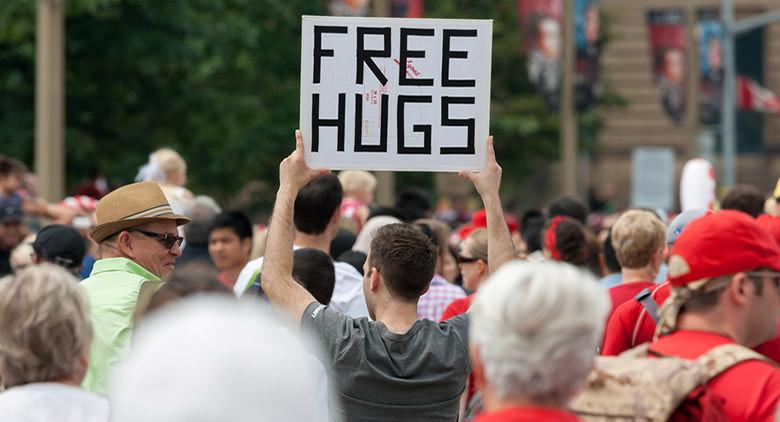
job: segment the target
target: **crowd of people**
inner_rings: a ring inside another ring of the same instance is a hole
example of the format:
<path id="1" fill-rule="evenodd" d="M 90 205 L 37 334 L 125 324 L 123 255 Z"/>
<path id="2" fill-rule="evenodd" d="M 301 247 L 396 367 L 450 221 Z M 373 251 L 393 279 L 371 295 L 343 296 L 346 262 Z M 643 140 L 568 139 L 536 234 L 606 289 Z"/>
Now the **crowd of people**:
<path id="1" fill-rule="evenodd" d="M 459 421 L 694 420 L 777 421 L 780 386 L 780 218 L 776 198 L 744 184 L 728 190 L 718 205 L 707 204 L 672 215 L 650 209 L 628 209 L 608 216 L 591 214 L 579 199 L 566 197 L 517 217 L 505 212 L 500 195 L 501 171 L 489 137 L 485 170 L 460 174 L 472 183 L 483 206 L 465 222 L 437 217 L 426 193 L 414 188 L 401 190 L 393 207 L 375 206 L 373 194 L 378 182 L 370 172 L 312 169 L 305 163 L 301 133 L 295 132 L 295 150 L 280 163 L 277 195 L 268 226 L 257 224 L 239 210 L 224 210 L 211 197 L 194 195 L 186 187 L 186 162 L 177 152 L 165 148 L 152 154 L 134 182 L 110 191 L 100 179 L 57 204 L 36 199 L 27 168 L 16 159 L 0 156 L 0 421 Z"/>

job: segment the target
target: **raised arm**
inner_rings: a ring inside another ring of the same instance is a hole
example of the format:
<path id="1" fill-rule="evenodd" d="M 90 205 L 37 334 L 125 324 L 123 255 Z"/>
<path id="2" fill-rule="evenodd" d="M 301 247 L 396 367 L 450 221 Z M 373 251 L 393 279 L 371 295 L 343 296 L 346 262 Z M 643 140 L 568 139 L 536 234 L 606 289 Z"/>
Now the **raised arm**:
<path id="1" fill-rule="evenodd" d="M 292 278 L 293 260 L 293 245 L 295 230 L 293 221 L 294 203 L 299 190 L 311 180 L 320 175 L 326 174 L 329 170 L 314 170 L 308 167 L 304 160 L 304 148 L 303 141 L 300 131 L 296 130 L 295 134 L 296 142 L 296 148 L 294 152 L 283 160 L 280 165 L 280 183 L 267 236 L 266 247 L 261 280 L 262 289 L 272 303 L 290 313 L 296 323 L 299 321 L 307 305 L 315 301 L 312 295 L 301 286 Z"/>
<path id="2" fill-rule="evenodd" d="M 487 217 L 488 243 L 488 263 L 491 273 L 496 271 L 501 265 L 515 258 L 514 248 L 507 225 L 504 218 L 503 211 L 499 195 L 499 190 L 502 170 L 496 160 L 492 135 L 487 139 L 487 166 L 482 172 L 474 172 L 460 171 L 460 175 L 467 178 L 473 183 L 483 202 Z"/>

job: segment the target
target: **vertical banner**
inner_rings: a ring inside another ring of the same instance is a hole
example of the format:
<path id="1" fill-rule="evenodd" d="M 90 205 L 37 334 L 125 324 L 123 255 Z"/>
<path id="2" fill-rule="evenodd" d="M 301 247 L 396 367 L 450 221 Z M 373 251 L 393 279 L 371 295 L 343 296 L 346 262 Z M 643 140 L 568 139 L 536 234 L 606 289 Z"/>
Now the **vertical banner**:
<path id="1" fill-rule="evenodd" d="M 302 20 L 300 124 L 306 148 L 305 157 L 309 166 L 336 169 L 435 171 L 479 170 L 484 168 L 486 160 L 485 145 L 489 130 L 492 20 L 411 19 L 303 16 Z"/>
<path id="2" fill-rule="evenodd" d="M 600 36 L 599 0 L 575 0 L 575 33 L 576 55 L 576 108 L 581 111 L 589 109 L 597 100 L 599 87 L 599 68 L 600 46 L 599 42 Z"/>
<path id="3" fill-rule="evenodd" d="M 658 91 L 659 98 L 665 111 L 675 124 L 680 125 L 684 119 L 686 99 L 686 61 L 687 39 L 685 23 L 685 12 L 679 9 L 651 10 L 647 15 L 647 22 L 653 58 L 653 71 Z"/>
<path id="4" fill-rule="evenodd" d="M 699 120 L 702 125 L 715 125 L 719 123 L 722 105 L 724 65 L 723 60 L 723 42 L 724 32 L 722 24 L 719 19 L 719 15 L 717 9 L 705 9 L 697 11 L 697 26 L 699 62 Z"/>
<path id="5" fill-rule="evenodd" d="M 327 0 L 327 8 L 329 13 L 334 16 L 367 16 L 370 10 L 370 0 Z"/>
<path id="6" fill-rule="evenodd" d="M 527 61 L 527 70 L 528 76 L 549 108 L 558 109 L 561 74 L 562 35 L 562 23 L 563 7 L 562 0 L 518 0 L 518 8 L 521 27 L 523 31 L 523 46 Z"/>
<path id="7" fill-rule="evenodd" d="M 424 14 L 424 0 L 392 0 L 391 4 L 393 17 L 412 18 L 421 18 Z"/>

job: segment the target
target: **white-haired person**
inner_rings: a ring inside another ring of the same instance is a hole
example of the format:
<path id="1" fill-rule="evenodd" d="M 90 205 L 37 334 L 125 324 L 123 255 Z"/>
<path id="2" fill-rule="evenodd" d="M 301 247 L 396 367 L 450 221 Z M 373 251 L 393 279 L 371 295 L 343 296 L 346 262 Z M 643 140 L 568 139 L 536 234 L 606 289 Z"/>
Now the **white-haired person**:
<path id="1" fill-rule="evenodd" d="M 607 294 L 589 274 L 569 264 L 554 262 L 527 262 L 513 261 L 500 268 L 479 291 L 471 307 L 470 351 L 475 382 L 482 395 L 485 412 L 475 420 L 479 422 L 518 421 L 578 421 L 577 417 L 567 411 L 568 402 L 583 385 L 594 363 L 596 348 L 600 341 L 610 301 Z"/>
<path id="2" fill-rule="evenodd" d="M 275 318 L 270 311 L 254 301 L 237 303 L 233 298 L 201 295 L 159 308 L 147 317 L 136 333 L 130 354 L 119 366 L 111 385 L 112 422 L 224 422 L 280 422 L 284 421 L 339 422 L 329 415 L 325 391 L 317 374 L 323 371 L 318 361 L 304 350 L 298 339 L 281 328 L 282 320 Z"/>
<path id="3" fill-rule="evenodd" d="M 193 199 L 193 194 L 185 187 L 187 182 L 187 165 L 182 156 L 172 149 L 168 148 L 161 148 L 150 154 L 148 162 L 140 168 L 136 178 L 136 182 L 153 181 L 159 184 L 168 200 L 175 212 L 183 214 L 188 211 Z"/>
<path id="4" fill-rule="evenodd" d="M 377 180 L 375 176 L 367 171 L 357 170 L 344 170 L 339 173 L 338 178 L 342 186 L 344 194 L 341 206 L 341 211 L 342 225 L 354 233 L 359 233 L 368 218 L 369 212 L 368 206 L 372 204 L 374 200 L 374 194 L 377 184 Z"/>
<path id="5" fill-rule="evenodd" d="M 80 385 L 86 373 L 92 335 L 86 298 L 75 277 L 62 267 L 47 263 L 25 268 L 15 275 L 0 281 L 0 382 L 6 390 L 0 394 L 0 421 L 106 422 L 109 416 L 108 402 L 103 398 L 81 389 Z"/>

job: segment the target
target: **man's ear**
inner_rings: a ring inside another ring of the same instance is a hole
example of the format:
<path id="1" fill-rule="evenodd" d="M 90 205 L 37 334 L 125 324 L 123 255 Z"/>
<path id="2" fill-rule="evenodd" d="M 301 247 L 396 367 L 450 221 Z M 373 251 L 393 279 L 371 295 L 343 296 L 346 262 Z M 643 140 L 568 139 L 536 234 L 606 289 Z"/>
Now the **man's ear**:
<path id="1" fill-rule="evenodd" d="M 124 255 L 130 257 L 134 257 L 134 247 L 132 237 L 129 231 L 122 231 L 117 235 L 116 242 L 116 248 Z"/>
<path id="2" fill-rule="evenodd" d="M 248 257 L 251 253 L 253 245 L 253 239 L 251 238 L 245 238 L 241 240 L 240 241 L 241 246 L 240 244 L 241 250 L 245 253 Z"/>
<path id="3" fill-rule="evenodd" d="M 370 271 L 369 278 L 369 288 L 371 292 L 375 292 L 379 289 L 380 283 L 385 283 L 378 271 L 375 267 L 371 267 L 369 271 Z"/>
<path id="4" fill-rule="evenodd" d="M 751 282 L 745 273 L 740 272 L 734 275 L 731 281 L 728 285 L 728 294 L 733 302 L 741 306 L 747 306 L 750 302 L 750 296 L 755 293 L 755 289 Z"/>

